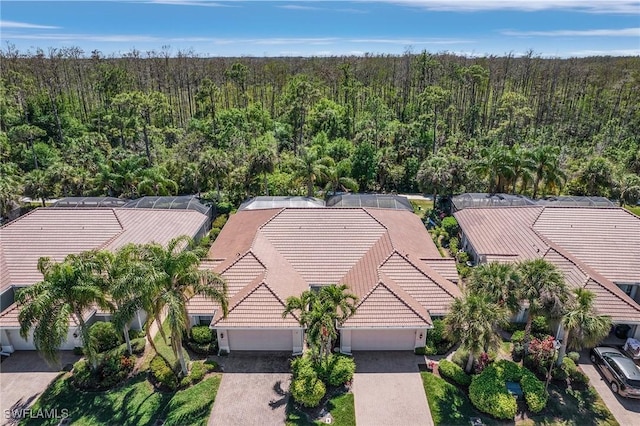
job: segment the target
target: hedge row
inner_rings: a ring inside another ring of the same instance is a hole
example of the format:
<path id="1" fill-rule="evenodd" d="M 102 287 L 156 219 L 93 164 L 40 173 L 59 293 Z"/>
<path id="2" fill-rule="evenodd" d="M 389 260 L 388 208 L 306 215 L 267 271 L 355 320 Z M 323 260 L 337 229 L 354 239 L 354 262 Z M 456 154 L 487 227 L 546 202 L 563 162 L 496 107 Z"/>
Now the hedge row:
<path id="1" fill-rule="evenodd" d="M 454 363 L 445 359 L 438 362 L 438 371 L 442 377 L 449 379 L 453 381 L 459 385 L 465 387 L 470 385 L 472 380 L 471 378 L 461 367 Z"/>

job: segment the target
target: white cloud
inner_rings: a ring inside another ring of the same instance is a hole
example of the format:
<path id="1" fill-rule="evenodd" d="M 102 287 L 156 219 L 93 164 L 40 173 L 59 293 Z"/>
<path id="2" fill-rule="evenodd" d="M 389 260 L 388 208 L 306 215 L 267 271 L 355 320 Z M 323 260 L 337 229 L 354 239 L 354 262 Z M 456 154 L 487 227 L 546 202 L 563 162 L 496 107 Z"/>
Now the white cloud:
<path id="1" fill-rule="evenodd" d="M 440 45 L 457 44 L 476 43 L 472 40 L 458 39 L 441 39 L 437 38 L 417 39 L 400 39 L 390 38 L 386 39 L 378 38 L 369 38 L 365 39 L 349 39 L 344 41 L 355 43 L 378 44 L 388 44 L 417 45 L 427 44 Z"/>
<path id="2" fill-rule="evenodd" d="M 636 14 L 640 13 L 640 1 L 636 0 L 454 0 L 388 0 L 384 2 L 414 6 L 435 11 L 461 11 L 468 12 L 498 10 L 536 11 L 549 10 L 573 10 L 594 13 L 609 13 Z"/>
<path id="3" fill-rule="evenodd" d="M 569 56 L 583 57 L 592 56 L 640 56 L 640 49 L 616 49 L 612 50 L 584 50 L 569 52 Z"/>
<path id="4" fill-rule="evenodd" d="M 559 37 L 563 36 L 578 37 L 640 37 L 640 27 L 636 28 L 612 29 L 571 30 L 561 30 L 539 31 L 523 31 L 507 30 L 501 31 L 501 34 L 509 36 L 546 36 Z"/>
<path id="5" fill-rule="evenodd" d="M 55 26 L 43 25 L 21 22 L 0 20 L 0 29 L 5 29 L 9 28 L 14 29 L 58 29 L 61 27 Z"/>
<path id="6" fill-rule="evenodd" d="M 275 6 L 278 8 L 292 10 L 321 10 L 321 8 L 316 7 L 312 6 L 308 6 L 299 4 L 288 4 L 280 6 Z"/>

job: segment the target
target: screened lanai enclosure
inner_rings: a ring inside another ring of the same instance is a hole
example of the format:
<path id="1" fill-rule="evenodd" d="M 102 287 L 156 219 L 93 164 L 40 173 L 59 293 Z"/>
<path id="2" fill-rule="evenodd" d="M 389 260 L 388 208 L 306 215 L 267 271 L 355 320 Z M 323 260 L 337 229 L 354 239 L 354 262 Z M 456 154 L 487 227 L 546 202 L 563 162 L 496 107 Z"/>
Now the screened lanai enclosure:
<path id="1" fill-rule="evenodd" d="M 341 194 L 332 196 L 328 199 L 326 205 L 334 208 L 343 207 L 359 207 L 378 208 L 413 211 L 413 207 L 406 197 L 392 194 Z"/>
<path id="2" fill-rule="evenodd" d="M 465 193 L 455 196 L 451 198 L 452 208 L 452 212 L 460 211 L 466 208 L 491 207 L 531 206 L 535 206 L 537 202 L 525 196 L 514 194 L 494 193 L 496 194 L 486 193 Z"/>

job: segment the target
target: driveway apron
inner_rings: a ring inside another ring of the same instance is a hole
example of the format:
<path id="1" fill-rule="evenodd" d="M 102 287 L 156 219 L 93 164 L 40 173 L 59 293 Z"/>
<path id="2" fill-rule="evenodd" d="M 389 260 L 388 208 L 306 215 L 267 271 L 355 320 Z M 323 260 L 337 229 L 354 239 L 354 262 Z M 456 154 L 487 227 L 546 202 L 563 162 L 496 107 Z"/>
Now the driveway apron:
<path id="1" fill-rule="evenodd" d="M 621 426 L 631 426 L 640 425 L 640 400 L 623 398 L 613 393 L 608 383 L 601 374 L 599 370 L 591 363 L 588 352 L 584 351 L 580 355 L 579 366 L 588 377 L 591 383 L 603 400 L 605 404 L 609 409 L 615 418 Z"/>
<path id="2" fill-rule="evenodd" d="M 355 401 L 356 423 L 360 426 L 400 426 L 418 425 L 432 426 L 433 422 L 418 367 L 418 362 L 424 362 L 424 357 L 420 357 L 408 352 L 355 352 L 354 356 L 356 364 L 356 372 L 353 383 L 353 390 Z"/>
<path id="3" fill-rule="evenodd" d="M 208 424 L 212 426 L 227 426 L 242 425 L 246 426 L 283 425 L 286 419 L 286 406 L 288 398 L 288 390 L 290 382 L 289 355 L 280 353 L 233 353 L 221 361 L 224 372 Z"/>

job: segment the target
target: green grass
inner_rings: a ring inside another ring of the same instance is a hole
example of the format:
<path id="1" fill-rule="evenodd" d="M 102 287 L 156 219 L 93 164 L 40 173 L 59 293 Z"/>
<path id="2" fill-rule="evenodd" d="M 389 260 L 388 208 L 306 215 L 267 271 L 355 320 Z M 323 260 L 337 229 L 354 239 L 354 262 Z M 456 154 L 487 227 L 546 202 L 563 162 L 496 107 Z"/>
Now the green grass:
<path id="1" fill-rule="evenodd" d="M 221 375 L 215 375 L 204 380 L 198 384 L 185 390 L 171 393 L 156 392 L 143 373 L 128 381 L 123 387 L 103 392 L 81 392 L 72 385 L 70 376 L 62 377 L 53 382 L 33 406 L 32 410 L 58 410 L 67 409 L 74 425 L 97 425 L 116 424 L 124 426 L 151 425 L 159 418 L 166 419 L 165 425 L 189 424 L 194 425 L 206 425 L 221 379 Z M 57 425 L 59 420 L 31 419 L 21 423 L 27 425 Z"/>
<path id="2" fill-rule="evenodd" d="M 356 426 L 355 416 L 354 395 L 350 392 L 345 394 L 338 394 L 330 399 L 327 406 L 334 420 L 332 424 L 339 426 Z M 287 413 L 286 426 L 317 426 L 325 424 L 319 421 L 313 422 L 308 421 L 306 415 L 297 410 L 294 406 L 291 399 L 287 407 Z"/>
<path id="3" fill-rule="evenodd" d="M 432 210 L 433 208 L 433 201 L 425 200 L 419 200 L 412 199 L 410 201 L 414 209 L 415 214 L 419 216 L 422 219 L 428 211 Z"/>
<path id="4" fill-rule="evenodd" d="M 159 354 L 171 362 L 175 371 L 179 371 L 178 360 L 174 355 L 173 350 L 170 345 L 170 329 L 166 320 L 163 324 L 163 330 L 168 341 L 164 340 L 160 332 L 157 333 L 153 340 Z M 142 365 L 141 370 L 145 370 L 149 368 L 151 360 L 155 354 L 151 348 L 148 354 Z M 184 359 L 187 364 L 190 360 L 187 350 L 183 348 Z"/>
<path id="5" fill-rule="evenodd" d="M 486 425 L 495 423 L 487 416 L 482 415 L 477 412 L 464 392 L 453 385 L 429 372 L 422 372 L 421 374 L 424 388 L 428 401 L 432 417 L 435 425 L 469 425 L 469 417 L 481 417 Z"/>
<path id="6" fill-rule="evenodd" d="M 628 206 L 628 205 L 624 208 L 638 216 L 640 216 L 640 206 Z"/>

